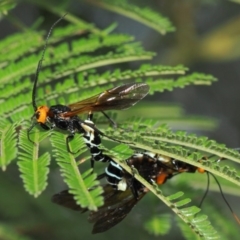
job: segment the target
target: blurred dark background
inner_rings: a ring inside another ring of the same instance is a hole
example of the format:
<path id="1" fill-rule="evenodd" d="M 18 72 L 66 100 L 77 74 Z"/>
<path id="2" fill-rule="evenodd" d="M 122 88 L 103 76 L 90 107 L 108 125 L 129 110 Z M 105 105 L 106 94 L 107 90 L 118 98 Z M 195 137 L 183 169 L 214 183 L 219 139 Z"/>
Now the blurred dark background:
<path id="1" fill-rule="evenodd" d="M 115 32 L 132 34 L 136 39 L 141 42 L 146 50 L 157 52 L 158 55 L 154 58 L 153 63 L 168 65 L 184 64 L 192 72 L 197 71 L 215 76 L 219 80 L 211 86 L 190 86 L 183 89 L 177 89 L 172 92 L 165 92 L 157 96 L 156 101 L 176 103 L 182 106 L 188 114 L 206 116 L 216 118 L 219 122 L 218 128 L 211 132 L 197 132 L 201 135 L 206 135 L 213 139 L 230 147 L 240 147 L 240 115 L 238 105 L 240 101 L 240 14 L 240 4 L 229 1 L 214 0 L 210 1 L 168 0 L 137 1 L 138 6 L 148 6 L 161 13 L 170 19 L 177 30 L 164 36 L 132 20 L 113 13 L 79 1 L 68 1 L 68 11 L 78 16 L 102 29 L 107 27 L 113 22 L 117 22 L 118 26 Z M 146 231 L 142 231 L 141 221 L 149 216 L 149 211 L 171 212 L 163 206 L 159 206 L 157 210 L 153 206 L 158 201 L 151 196 L 146 196 L 126 219 L 120 224 L 111 230 L 101 235 L 90 235 L 91 225 L 87 221 L 87 217 L 51 204 L 50 199 L 51 194 L 59 190 L 62 183 L 56 184 L 59 178 L 58 170 L 50 176 L 49 187 L 39 198 L 35 199 L 27 194 L 23 189 L 16 166 L 11 165 L 8 171 L 0 174 L 0 181 L 9 185 L 11 196 L 1 192 L 0 203 L 0 222 L 13 224 L 19 232 L 32 236 L 32 239 L 121 239 L 126 237 L 125 231 L 134 231 L 134 239 L 146 239 L 150 237 Z M 44 22 L 40 29 L 47 29 L 59 17 L 29 1 L 21 2 L 13 9 L 8 17 L 0 21 L 0 35 L 1 39 L 8 35 L 18 31 L 18 26 L 12 23 L 19 19 L 25 26 L 31 26 L 40 16 L 44 16 Z M 31 206 L 31 213 L 23 211 Z M 169 236 L 165 236 L 160 239 L 169 239 Z M 174 234 L 178 234 L 178 230 L 174 229 Z M 236 212 L 240 211 L 235 204 Z M 47 218 L 48 224 L 44 224 Z M 227 217 L 232 218 L 229 213 Z M 5 214 L 8 208 L 8 215 Z"/>

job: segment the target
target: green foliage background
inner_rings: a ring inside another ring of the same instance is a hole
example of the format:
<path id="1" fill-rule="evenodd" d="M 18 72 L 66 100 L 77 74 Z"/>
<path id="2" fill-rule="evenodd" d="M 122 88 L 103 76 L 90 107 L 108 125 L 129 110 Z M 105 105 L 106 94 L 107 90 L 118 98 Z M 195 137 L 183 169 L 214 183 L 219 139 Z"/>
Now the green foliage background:
<path id="1" fill-rule="evenodd" d="M 82 174 L 78 171 L 78 162 L 84 158 L 89 159 L 89 154 L 80 136 L 76 137 L 71 146 L 73 150 L 82 149 L 74 156 L 65 150 L 65 135 L 57 132 L 52 133 L 36 129 L 30 137 L 38 144 L 34 145 L 27 140 L 26 133 L 33 110 L 31 104 L 32 79 L 44 45 L 46 32 L 54 21 L 68 11 L 67 15 L 54 31 L 50 39 L 39 80 L 37 95 L 37 103 L 51 105 L 58 103 L 66 104 L 78 101 L 125 82 L 147 82 L 151 89 L 148 97 L 129 110 L 109 113 L 121 127 L 114 131 L 100 114 L 94 115 L 97 126 L 108 135 L 120 140 L 129 141 L 128 146 L 105 141 L 103 145 L 108 153 L 125 168 L 129 171 L 122 160 L 131 156 L 134 148 L 150 150 L 201 167 L 214 174 L 223 178 L 222 185 L 226 194 L 238 197 L 239 177 L 234 165 L 228 166 L 232 162 L 240 163 L 239 153 L 205 137 L 200 137 L 184 132 L 170 130 L 169 125 L 175 130 L 189 129 L 194 130 L 213 130 L 217 122 L 211 118 L 186 115 L 178 105 L 167 105 L 158 101 L 160 93 L 193 85 L 210 85 L 216 81 L 215 77 L 201 73 L 189 72 L 187 68 L 179 64 L 192 62 L 190 51 L 194 50 L 193 46 L 181 44 L 170 50 L 163 65 L 158 64 L 156 53 L 145 50 L 133 35 L 117 31 L 117 22 L 108 22 L 108 27 L 100 28 L 93 24 L 94 20 L 83 20 L 67 1 L 57 1 L 57 4 L 40 1 L 29 1 L 29 5 L 36 7 L 43 11 L 40 15 L 46 18 L 35 18 L 31 26 L 27 26 L 15 15 L 14 10 L 19 7 L 15 1 L 0 1 L 1 18 L 19 29 L 17 33 L 8 36 L 0 42 L 0 79 L 1 83 L 0 94 L 1 111 L 0 133 L 1 141 L 0 164 L 3 171 L 0 175 L 1 188 L 0 211 L 0 239 L 102 239 L 119 239 L 133 237 L 137 239 L 156 238 L 168 239 L 181 234 L 184 239 L 212 238 L 234 239 L 239 229 L 225 205 L 211 194 L 203 207 L 203 213 L 207 214 L 215 230 L 214 231 L 204 215 L 195 215 L 200 210 L 192 205 L 197 205 L 206 187 L 205 176 L 198 174 L 182 174 L 159 188 L 150 185 L 137 176 L 156 196 L 150 193 L 144 198 L 122 223 L 102 235 L 90 236 L 91 224 L 87 223 L 86 216 L 54 205 L 50 202 L 51 195 L 67 188 L 63 180 L 75 195 L 79 204 L 95 209 L 102 204 L 101 188 L 97 188 L 95 192 L 88 192 L 87 188 L 97 185 L 96 175 L 88 176 L 89 162 L 87 161 L 79 167 Z M 83 1 L 84 6 L 89 3 L 117 14 L 123 15 L 129 21 L 138 21 L 141 25 L 153 30 L 161 38 L 166 34 L 177 34 L 180 40 L 185 34 L 181 31 L 173 32 L 175 28 L 179 29 L 181 17 L 176 21 L 175 26 L 158 12 L 151 10 L 152 5 L 143 9 L 147 2 L 106 1 Z M 220 36 L 224 36 L 230 45 L 239 46 L 239 35 L 235 34 L 233 39 L 225 33 L 237 23 L 233 21 L 220 27 L 200 41 L 192 41 L 198 51 L 193 57 L 205 60 L 219 60 L 226 61 L 239 57 L 239 47 L 234 52 L 216 47 Z M 204 164 L 197 161 L 206 155 L 216 155 Z M 220 157 L 229 160 L 219 164 L 214 161 Z M 218 191 L 216 184 L 212 182 L 211 189 Z M 103 167 L 99 166 L 96 172 L 102 172 Z M 187 6 L 183 0 L 181 7 Z M 121 128 L 129 129 L 123 132 Z"/>

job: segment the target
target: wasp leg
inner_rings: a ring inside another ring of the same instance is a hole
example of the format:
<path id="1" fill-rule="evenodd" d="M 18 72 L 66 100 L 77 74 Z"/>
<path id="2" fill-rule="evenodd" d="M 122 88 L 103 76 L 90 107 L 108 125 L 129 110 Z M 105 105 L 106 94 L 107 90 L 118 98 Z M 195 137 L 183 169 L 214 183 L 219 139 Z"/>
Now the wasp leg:
<path id="1" fill-rule="evenodd" d="M 118 127 L 116 122 L 112 119 L 103 111 L 100 112 L 108 119 L 111 124 L 113 128 L 117 128 Z"/>
<path id="2" fill-rule="evenodd" d="M 92 156 L 91 159 L 91 168 L 94 168 L 94 164 L 95 162 Z"/>
<path id="3" fill-rule="evenodd" d="M 27 134 L 28 140 L 34 144 L 35 144 L 35 142 L 31 140 L 30 135 L 31 130 L 34 128 L 37 123 L 32 123 L 31 127 L 30 125 L 30 128 L 27 129 Z M 40 126 L 45 130 L 50 130 L 50 129 L 46 124 L 40 123 Z"/>
<path id="4" fill-rule="evenodd" d="M 87 120 L 92 122 L 93 118 L 93 114 L 94 113 L 90 112 L 88 114 Z"/>
<path id="5" fill-rule="evenodd" d="M 70 148 L 70 143 L 69 145 L 70 141 L 74 138 L 74 133 L 72 133 L 72 134 L 67 136 L 66 141 L 67 151 L 72 154 L 75 154 L 79 152 L 81 150 L 79 150 L 76 152 L 72 152 Z"/>
<path id="6" fill-rule="evenodd" d="M 29 127 L 31 128 L 28 128 L 27 133 L 28 140 L 34 144 L 35 144 L 35 142 L 31 140 L 30 135 L 31 130 L 33 129 L 36 124 L 37 123 L 31 123 L 33 124 Z"/>
<path id="7" fill-rule="evenodd" d="M 137 200 L 139 197 L 138 191 L 136 187 L 135 180 L 136 182 L 135 175 L 137 172 L 137 168 L 136 170 L 132 164 L 131 167 L 130 165 L 132 171 L 132 175 L 129 182 L 129 186 L 135 199 Z"/>
<path id="8" fill-rule="evenodd" d="M 40 122 L 40 126 L 45 130 L 49 130 L 53 128 L 54 128 L 54 124 L 51 128 L 45 124 L 41 123 Z"/>

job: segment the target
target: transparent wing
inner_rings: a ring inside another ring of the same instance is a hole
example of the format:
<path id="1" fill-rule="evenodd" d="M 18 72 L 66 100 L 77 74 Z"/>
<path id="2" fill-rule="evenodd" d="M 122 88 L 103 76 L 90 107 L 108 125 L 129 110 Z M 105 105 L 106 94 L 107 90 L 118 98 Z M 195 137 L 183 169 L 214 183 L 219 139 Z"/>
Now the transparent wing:
<path id="1" fill-rule="evenodd" d="M 130 83 L 107 90 L 104 92 L 86 99 L 70 105 L 68 107 L 72 110 L 64 114 L 64 117 L 68 117 L 80 114 L 80 113 L 89 112 L 111 110 L 115 109 L 116 110 L 124 109 L 128 108 L 132 106 L 142 99 L 148 94 L 149 90 L 149 85 L 142 83 Z"/>

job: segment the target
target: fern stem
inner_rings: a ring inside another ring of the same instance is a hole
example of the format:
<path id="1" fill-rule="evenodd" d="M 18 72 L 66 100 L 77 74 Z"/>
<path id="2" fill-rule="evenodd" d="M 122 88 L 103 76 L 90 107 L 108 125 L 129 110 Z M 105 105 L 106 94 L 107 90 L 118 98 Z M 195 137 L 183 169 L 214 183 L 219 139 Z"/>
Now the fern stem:
<path id="1" fill-rule="evenodd" d="M 34 193 L 35 191 L 34 197 L 37 197 L 39 195 L 38 182 L 38 177 L 39 179 L 38 173 L 38 169 L 37 162 L 39 155 L 38 157 L 39 151 L 39 141 L 38 143 L 39 137 L 39 132 L 35 132 L 37 133 L 34 136 L 34 140 L 33 140 L 35 145 L 37 146 L 35 147 L 33 147 L 33 158 L 32 162 L 33 170 L 33 176 L 34 180 L 33 178 L 34 186 Z"/>
<path id="2" fill-rule="evenodd" d="M 207 152 L 211 154 L 219 156 L 221 158 L 223 158 L 231 160 L 235 162 L 240 163 L 240 160 L 234 156 L 233 157 L 228 154 L 227 155 L 224 151 L 223 153 L 218 150 L 220 149 L 215 150 L 214 148 L 212 149 L 206 147 L 201 145 L 187 142 L 176 139 L 170 139 L 163 137 L 159 136 L 161 135 L 156 134 L 156 137 L 152 135 L 153 136 L 145 135 L 143 132 L 142 136 L 147 139 L 160 141 L 169 143 L 183 146 L 195 149 L 203 152 Z"/>
<path id="3" fill-rule="evenodd" d="M 141 16 L 139 13 L 142 11 L 133 11 L 138 8 L 136 6 L 130 5 L 130 3 L 121 4 L 121 6 L 120 6 L 117 4 L 114 5 L 114 1 L 109 4 L 107 2 L 101 1 L 91 0 L 87 0 L 87 2 L 89 2 L 93 4 L 109 10 L 120 14 L 121 15 L 126 16 L 151 28 L 155 30 L 161 34 L 166 34 L 167 30 L 170 31 L 174 30 L 174 28 L 172 26 L 170 29 L 170 23 L 165 20 L 163 25 L 161 27 L 161 21 L 153 21 L 153 19 L 149 20 L 145 14 L 145 16 Z M 140 10 L 140 8 L 137 9 Z M 151 15 L 150 12 L 149 15 Z"/>
<path id="4" fill-rule="evenodd" d="M 83 190 L 83 193 L 81 193 L 85 196 L 87 196 L 87 201 L 90 207 L 91 206 L 95 206 L 95 204 L 91 197 L 87 188 L 82 188 L 83 185 L 84 187 L 84 182 L 80 174 L 80 170 L 79 169 L 76 161 L 74 156 L 70 153 L 67 155 L 69 155 L 70 163 L 72 167 L 72 168 L 74 171 L 75 176 L 79 186 L 80 187 L 78 188 Z M 96 207 L 92 209 L 92 210 L 96 211 L 97 209 Z"/>
<path id="5" fill-rule="evenodd" d="M 6 169 L 6 155 L 4 149 L 5 151 L 5 138 L 3 136 L 6 134 L 7 130 L 8 129 L 3 129 L 3 131 L 1 130 L 0 146 L 0 156 L 2 168 L 3 171 L 7 170 Z"/>

